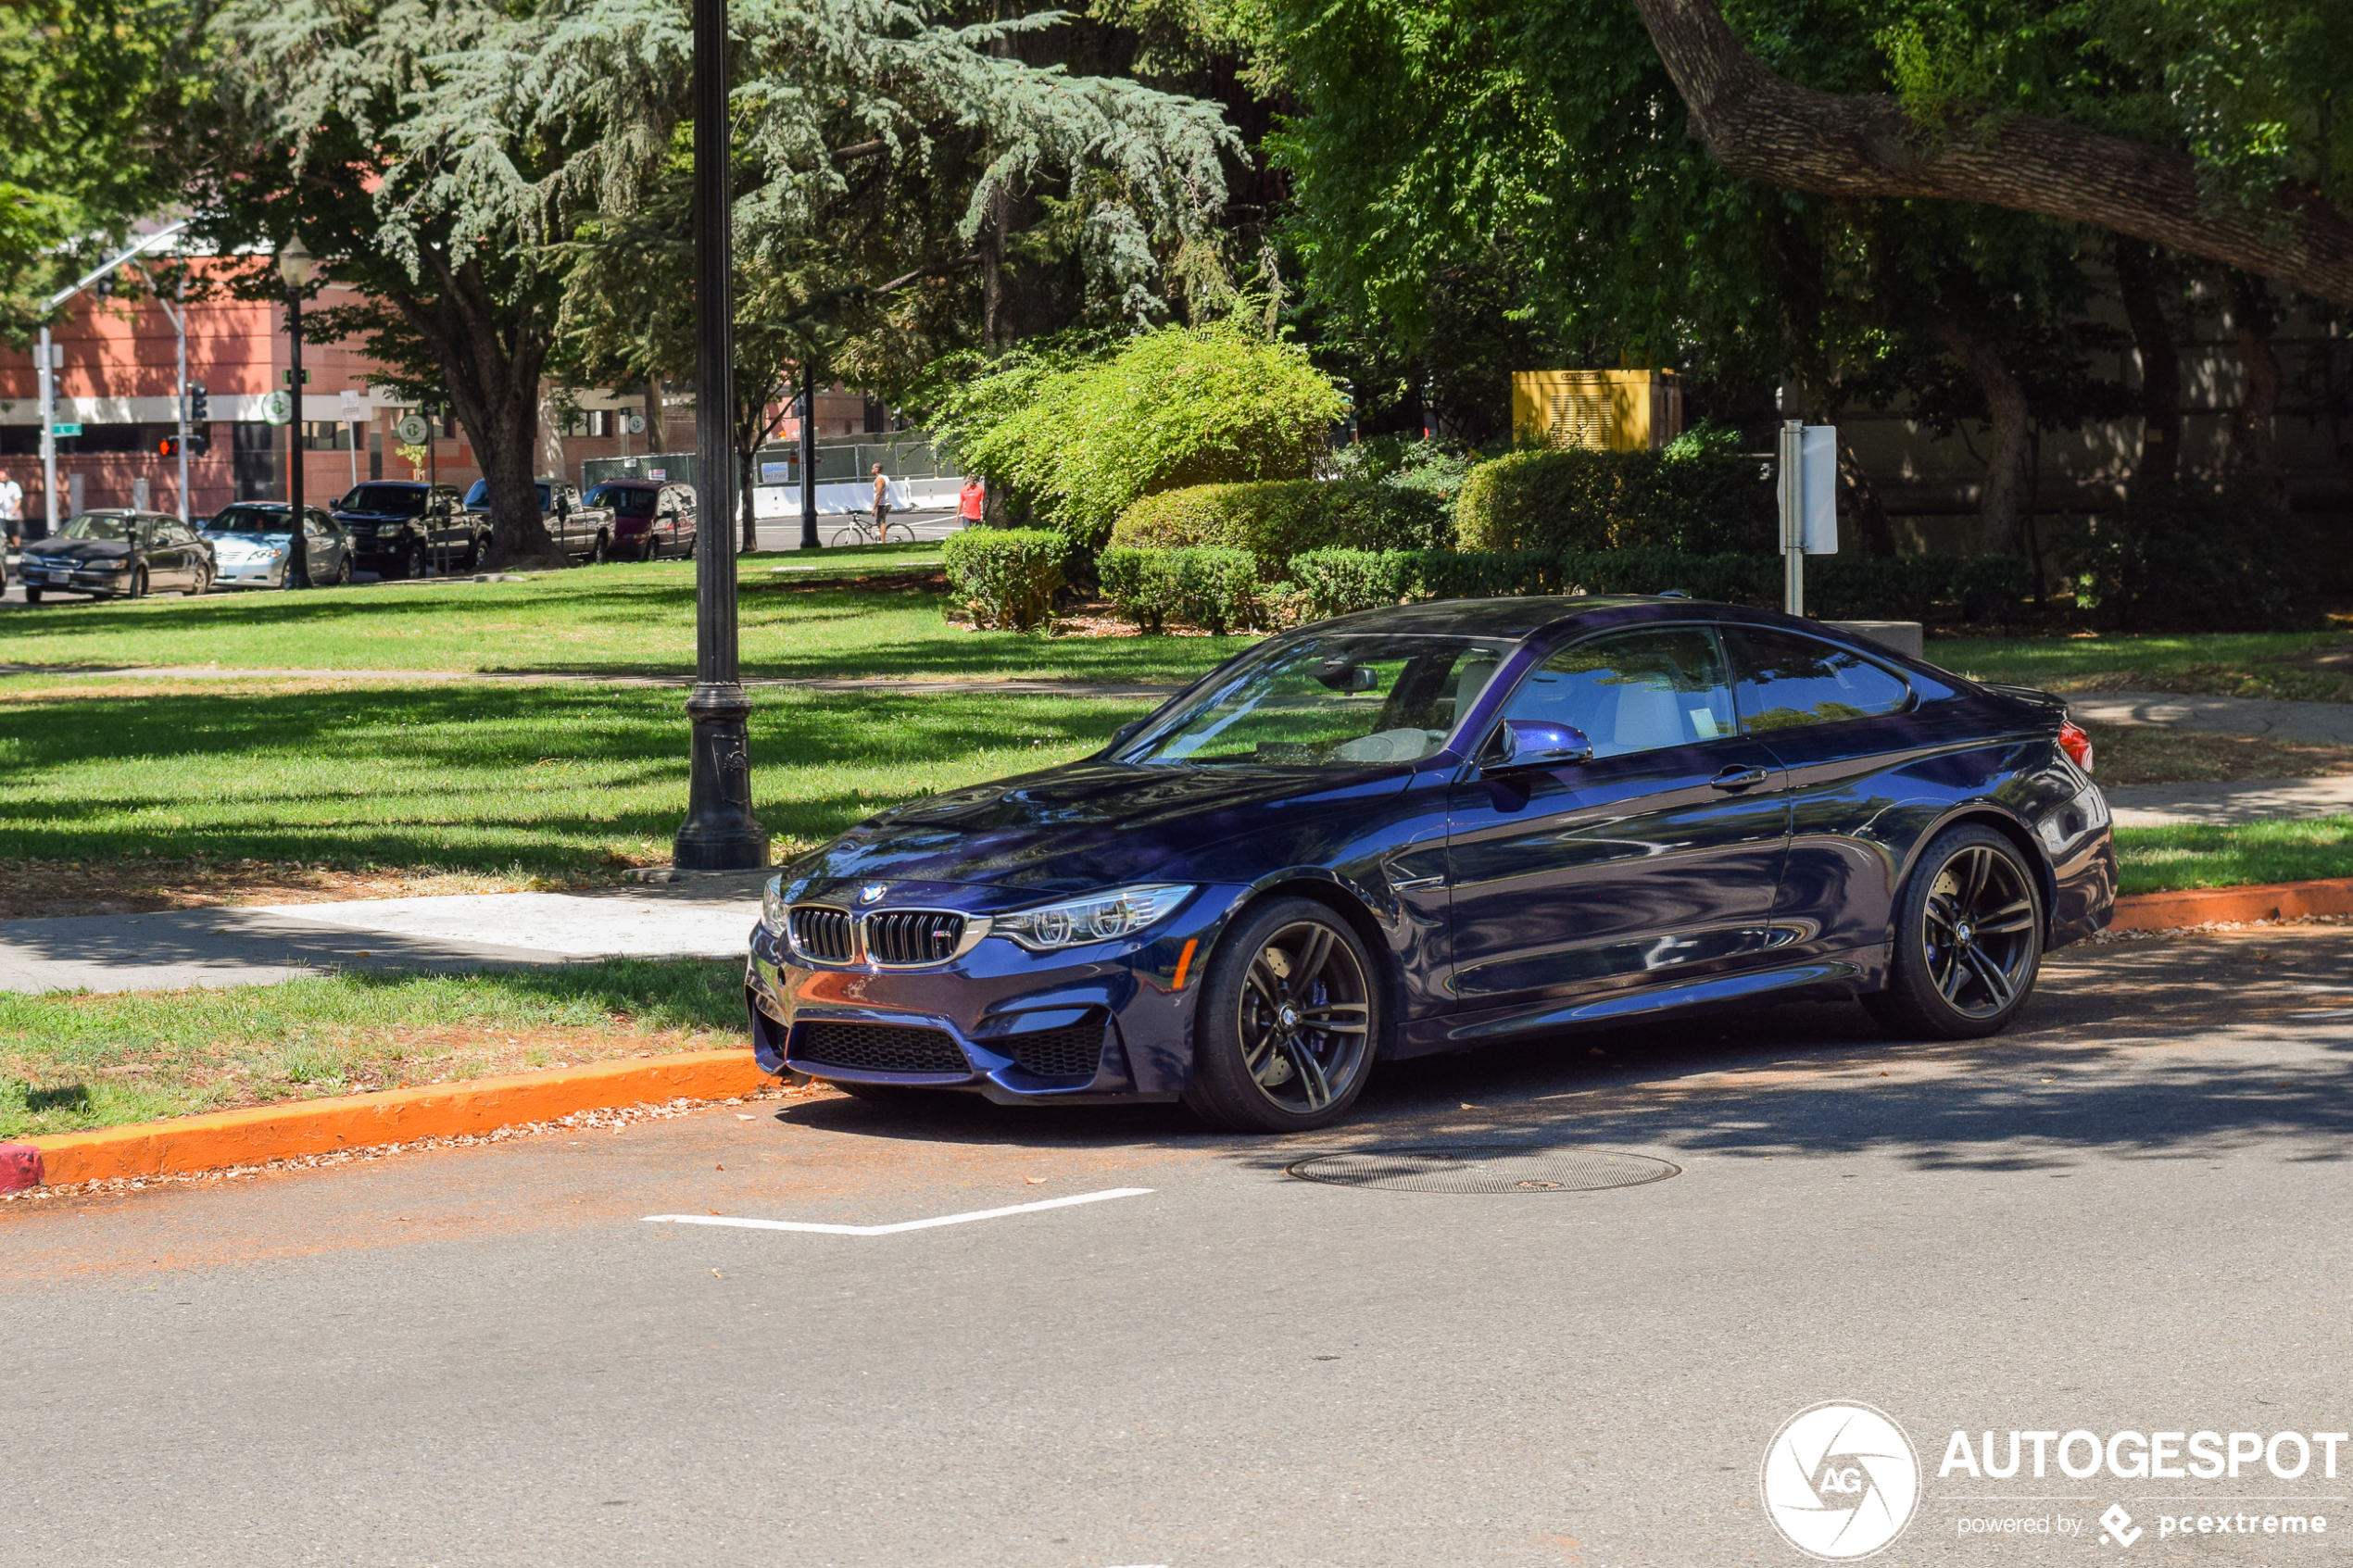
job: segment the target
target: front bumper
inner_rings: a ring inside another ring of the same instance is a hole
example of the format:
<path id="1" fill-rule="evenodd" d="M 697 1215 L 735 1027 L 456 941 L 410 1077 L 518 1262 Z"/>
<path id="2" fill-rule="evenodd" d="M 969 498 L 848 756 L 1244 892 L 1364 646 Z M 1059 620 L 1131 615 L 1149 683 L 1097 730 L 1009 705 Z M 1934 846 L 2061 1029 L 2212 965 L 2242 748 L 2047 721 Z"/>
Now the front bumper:
<path id="1" fill-rule="evenodd" d="M 892 970 L 868 964 L 809 965 L 763 924 L 754 930 L 746 973 L 747 1006 L 756 1055 L 766 1072 L 796 1071 L 824 1080 L 963 1090 L 1005 1103 L 1174 1099 L 1190 1074 L 1192 1007 L 1217 931 L 1243 889 L 1204 888 L 1170 918 L 1139 937 L 1040 954 L 1000 937 L 983 938 L 963 958 L 934 967 Z M 946 1043 L 931 1042 L 938 1060 L 918 1070 L 848 1064 L 841 1060 L 839 1025 L 878 1026 L 891 1031 L 937 1031 Z M 1098 1025 L 1101 1042 L 1089 1071 L 1040 1071 L 1041 1064 L 1068 1066 L 1073 1038 L 1091 1039 Z M 1051 1039 L 1054 1051 L 1031 1048 Z"/>
<path id="2" fill-rule="evenodd" d="M 282 586 L 290 558 L 282 557 L 274 559 L 222 560 L 214 580 L 218 586 Z"/>
<path id="3" fill-rule="evenodd" d="M 20 569 L 20 579 L 27 585 L 90 594 L 113 594 L 126 591 L 134 574 L 129 570 L 107 571 L 30 565 Z"/>

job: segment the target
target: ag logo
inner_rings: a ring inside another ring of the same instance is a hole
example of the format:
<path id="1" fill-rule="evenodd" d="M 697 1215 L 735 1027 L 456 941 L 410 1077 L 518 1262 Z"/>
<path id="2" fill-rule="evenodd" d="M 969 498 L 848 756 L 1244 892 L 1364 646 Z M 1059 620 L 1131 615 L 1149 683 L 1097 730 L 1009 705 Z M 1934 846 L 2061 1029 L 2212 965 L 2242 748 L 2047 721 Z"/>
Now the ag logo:
<path id="1" fill-rule="evenodd" d="M 1910 1523 L 1919 1497 L 1919 1466 L 1911 1443 L 1893 1419 L 1871 1406 L 1831 1400 L 1804 1410 L 1781 1425 L 1769 1445 L 1762 1471 L 1763 1499 L 1768 1517 L 1791 1546 L 1821 1561 L 1851 1561 L 1871 1556 L 1894 1542 Z"/>

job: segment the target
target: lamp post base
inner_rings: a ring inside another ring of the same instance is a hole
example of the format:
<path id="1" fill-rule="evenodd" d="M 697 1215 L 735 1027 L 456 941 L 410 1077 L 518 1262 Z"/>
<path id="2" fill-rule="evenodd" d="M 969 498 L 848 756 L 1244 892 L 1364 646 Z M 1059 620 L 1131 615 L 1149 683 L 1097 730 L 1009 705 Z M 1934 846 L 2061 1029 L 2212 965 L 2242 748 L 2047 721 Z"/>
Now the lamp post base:
<path id="1" fill-rule="evenodd" d="M 749 777 L 748 720 L 751 705 L 739 684 L 698 684 L 686 704 L 692 723 L 688 812 L 673 841 L 673 865 L 680 871 L 717 871 L 764 868 L 769 862 L 769 838 L 752 812 Z"/>

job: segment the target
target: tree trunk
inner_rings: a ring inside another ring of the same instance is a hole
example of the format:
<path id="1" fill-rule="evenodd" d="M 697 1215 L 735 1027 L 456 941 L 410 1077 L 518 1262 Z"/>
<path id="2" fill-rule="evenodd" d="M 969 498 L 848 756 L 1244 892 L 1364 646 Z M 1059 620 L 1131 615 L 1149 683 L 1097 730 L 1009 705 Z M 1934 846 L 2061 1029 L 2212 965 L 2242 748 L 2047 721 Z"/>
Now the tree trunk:
<path id="1" fill-rule="evenodd" d="M 2024 391 L 1993 347 L 1948 323 L 1937 328 L 1938 338 L 1977 384 L 1990 408 L 1991 444 L 1981 497 L 1981 548 L 1989 554 L 2020 554 L 2021 549 L 2021 522 L 2031 443 L 2031 417 Z"/>
<path id="2" fill-rule="evenodd" d="M 1753 56 L 1724 19 L 1716 0 L 1634 0 L 1655 44 L 1691 112 L 1694 131 L 1717 162 L 1734 172 L 1782 186 L 1843 195 L 1969 200 L 2084 223 L 2260 274 L 2342 306 L 2353 306 L 2353 220 L 2308 184 L 2288 182 L 2270 200 L 2210 200 L 2191 157 L 2158 146 L 2033 115 L 2001 117 L 1983 136 L 1920 127 L 1892 94 L 1835 94 L 1805 88 L 1772 72 Z"/>
<path id="3" fill-rule="evenodd" d="M 663 427 L 666 415 L 663 404 L 659 378 L 650 376 L 644 382 L 645 407 L 648 435 L 648 454 L 663 454 L 667 449 Z"/>
<path id="4" fill-rule="evenodd" d="M 2244 375 L 2242 393 L 2229 420 L 2230 468 L 2254 481 L 2271 497 L 2284 504 L 2286 488 L 2275 426 L 2283 383 L 2282 368 L 2271 341 L 2276 323 L 2276 308 L 2263 280 L 2219 267 L 2215 272 Z"/>
<path id="5" fill-rule="evenodd" d="M 2120 237 L 2113 245 L 2120 299 L 2133 335 L 2140 366 L 2141 442 L 2133 483 L 2171 483 L 2178 478 L 2183 433 L 2179 354 L 2171 324 L 2163 308 L 2154 252 L 2141 242 Z"/>
<path id="6" fill-rule="evenodd" d="M 1891 521 L 1871 478 L 1842 430 L 1839 441 L 1839 475 L 1846 495 L 1849 516 L 1865 556 L 1876 558 L 1893 558 L 1898 551 Z"/>
<path id="7" fill-rule="evenodd" d="M 423 254 L 439 290 L 431 297 L 391 292 L 385 299 L 433 349 L 443 371 L 445 389 L 473 446 L 491 503 L 493 535 L 489 565 L 543 561 L 560 556 L 543 523 L 535 482 L 541 374 L 550 347 L 546 307 L 497 303 L 475 261 L 453 268 L 444 254 L 428 248 Z"/>

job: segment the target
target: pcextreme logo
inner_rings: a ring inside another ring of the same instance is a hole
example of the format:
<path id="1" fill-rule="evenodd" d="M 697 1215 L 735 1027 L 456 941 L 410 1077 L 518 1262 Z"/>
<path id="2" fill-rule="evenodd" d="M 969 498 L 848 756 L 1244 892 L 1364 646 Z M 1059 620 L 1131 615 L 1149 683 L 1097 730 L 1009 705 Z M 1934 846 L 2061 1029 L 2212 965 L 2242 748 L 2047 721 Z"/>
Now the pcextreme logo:
<path id="1" fill-rule="evenodd" d="M 1832 1400 L 1808 1407 L 1785 1422 L 1768 1444 L 1760 1476 L 1766 1515 L 1792 1547 L 1819 1561 L 1843 1562 L 1869 1558 L 1897 1540 L 1913 1518 L 1920 1496 L 1920 1465 L 1909 1438 L 1891 1417 L 1866 1403 Z"/>

